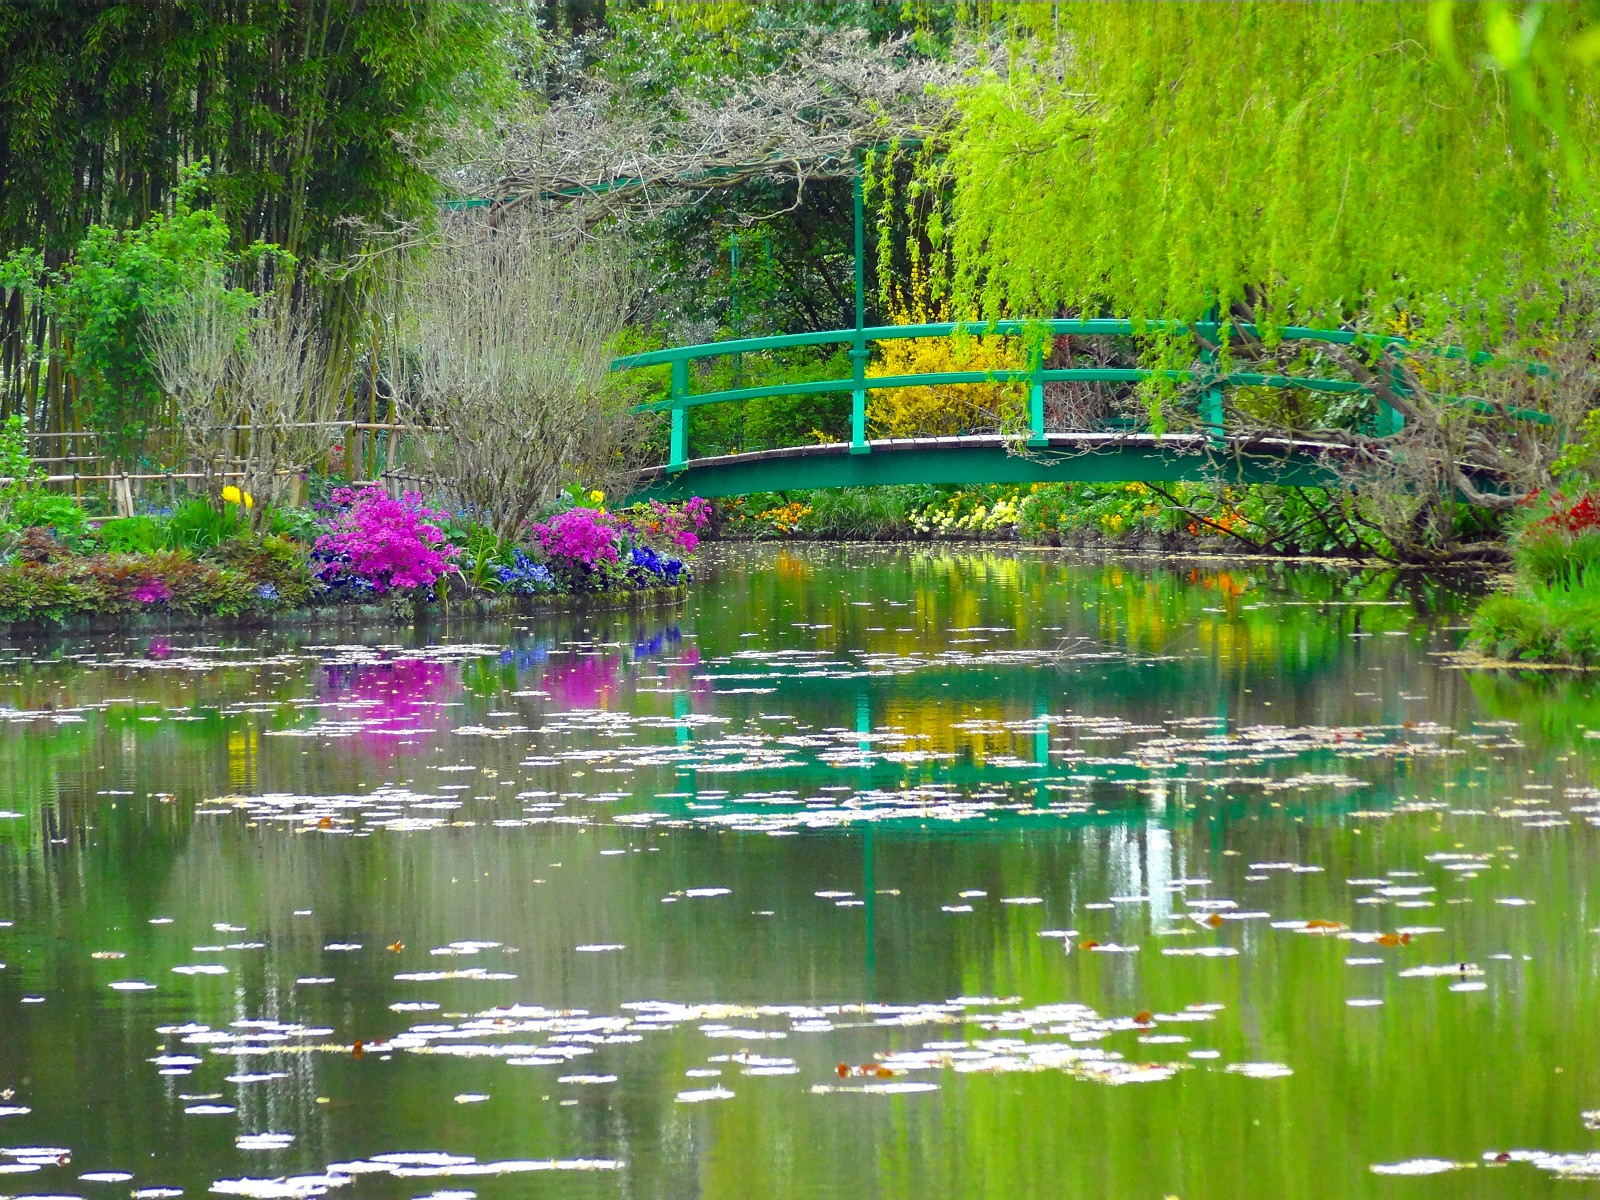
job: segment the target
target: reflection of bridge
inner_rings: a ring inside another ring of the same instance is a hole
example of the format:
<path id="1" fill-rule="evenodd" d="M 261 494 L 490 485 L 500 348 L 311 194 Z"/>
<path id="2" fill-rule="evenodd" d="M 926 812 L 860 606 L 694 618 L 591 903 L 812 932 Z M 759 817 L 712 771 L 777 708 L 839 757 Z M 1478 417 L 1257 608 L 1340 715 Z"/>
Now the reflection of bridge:
<path id="1" fill-rule="evenodd" d="M 1027 349 L 1026 368 L 867 376 L 868 343 L 956 335 L 961 328 L 953 324 L 876 327 L 725 341 L 649 352 L 616 360 L 615 371 L 665 365 L 671 369 L 668 399 L 642 406 L 642 411 L 669 411 L 671 428 L 668 462 L 641 474 L 635 499 L 731 495 L 760 491 L 902 483 L 963 484 L 1204 479 L 1322 486 L 1335 478 L 1332 459 L 1344 451 L 1331 443 L 1231 435 L 1225 425 L 1224 390 L 1243 386 L 1371 396 L 1371 389 L 1354 380 L 1221 370 L 1210 354 L 1190 369 L 1160 371 L 1161 377 L 1192 396 L 1198 408 L 1198 431 L 1163 435 L 1117 428 L 1056 432 L 1046 428 L 1045 385 L 1062 382 L 1137 384 L 1158 375 L 1151 369 L 1091 367 L 1046 368 L 1047 346 L 1061 336 L 1135 336 L 1131 321 L 1095 320 L 1004 321 L 965 329 L 969 334 L 1015 336 Z M 847 393 L 852 397 L 851 440 L 690 459 L 689 422 L 692 408 L 782 396 Z M 964 384 L 1026 384 L 1029 393 L 1028 426 L 1013 433 L 972 434 L 956 437 L 868 440 L 866 394 L 875 390 Z M 693 393 L 688 367 L 693 360 L 832 344 L 850 345 L 851 377 Z M 1360 335 L 1342 331 L 1290 328 L 1280 332 L 1284 340 L 1355 344 Z M 1400 417 L 1380 401 L 1377 414 L 1378 433 L 1399 429 Z M 1203 323 L 1191 331 L 1212 344 L 1223 335 L 1223 326 Z M 1236 332 L 1255 337 L 1254 326 L 1238 326 Z M 1403 339 L 1385 338 L 1383 343 L 1404 345 Z"/>

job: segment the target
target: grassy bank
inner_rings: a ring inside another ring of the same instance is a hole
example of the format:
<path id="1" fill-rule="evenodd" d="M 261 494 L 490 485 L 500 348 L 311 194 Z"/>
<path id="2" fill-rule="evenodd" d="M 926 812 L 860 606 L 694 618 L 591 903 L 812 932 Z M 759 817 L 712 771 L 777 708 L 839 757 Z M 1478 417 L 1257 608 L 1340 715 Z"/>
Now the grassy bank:
<path id="1" fill-rule="evenodd" d="M 1501 590 L 1483 600 L 1472 621 L 1472 646 L 1488 657 L 1507 660 L 1554 663 L 1587 667 L 1600 666 L 1600 507 L 1592 495 L 1568 496 L 1557 492 L 1536 497 L 1520 514 L 1512 541 L 1514 571 Z"/>

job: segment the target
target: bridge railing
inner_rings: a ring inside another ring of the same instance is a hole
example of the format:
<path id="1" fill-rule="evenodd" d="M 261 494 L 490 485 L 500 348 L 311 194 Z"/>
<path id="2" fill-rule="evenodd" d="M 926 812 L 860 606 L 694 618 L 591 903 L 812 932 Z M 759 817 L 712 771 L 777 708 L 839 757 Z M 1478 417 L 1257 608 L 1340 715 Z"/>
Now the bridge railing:
<path id="1" fill-rule="evenodd" d="M 1243 386 L 1286 388 L 1336 394 L 1373 394 L 1373 389 L 1357 381 L 1271 373 L 1222 371 L 1208 353 L 1195 369 L 1097 368 L 1045 368 L 1045 340 L 1060 336 L 1126 336 L 1161 329 L 1218 339 L 1221 324 L 1178 325 L 1152 322 L 1135 329 L 1133 321 L 1114 319 L 1063 320 L 1057 319 L 884 326 L 729 340 L 644 352 L 615 359 L 613 372 L 666 364 L 671 368 L 668 399 L 638 406 L 636 412 L 671 412 L 667 472 L 681 471 L 688 463 L 689 410 L 699 406 L 787 395 L 852 393 L 851 453 L 867 453 L 867 394 L 872 391 L 908 387 L 963 384 L 1024 383 L 1029 385 L 1029 445 L 1047 446 L 1044 385 L 1053 382 L 1141 382 L 1159 375 L 1174 382 L 1200 384 L 1200 425 L 1216 443 L 1225 437 L 1223 388 Z M 1028 343 L 1026 368 L 867 376 L 868 342 L 951 336 L 959 333 L 1024 337 Z M 850 344 L 851 377 L 697 392 L 691 391 L 689 365 L 693 360 L 799 347 Z M 1396 336 L 1378 337 L 1346 331 L 1289 326 L 1275 332 L 1279 340 L 1409 347 L 1408 339 Z M 1403 416 L 1379 399 L 1378 433 L 1395 433 L 1403 426 Z M 1428 350 L 1432 354 L 1481 362 L 1494 361 L 1494 355 L 1451 347 Z M 1530 410 L 1517 410 L 1511 415 L 1548 424 L 1550 416 Z M 1252 337 L 1261 335 L 1254 324 L 1232 324 L 1229 328 Z M 1488 412 L 1493 407 L 1480 400 L 1457 398 Z"/>

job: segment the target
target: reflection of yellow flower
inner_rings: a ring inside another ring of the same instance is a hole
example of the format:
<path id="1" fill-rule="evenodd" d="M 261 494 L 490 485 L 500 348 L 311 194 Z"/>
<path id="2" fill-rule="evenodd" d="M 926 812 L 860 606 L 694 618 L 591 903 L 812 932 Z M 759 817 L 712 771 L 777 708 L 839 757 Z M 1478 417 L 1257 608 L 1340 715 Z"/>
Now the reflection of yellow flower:
<path id="1" fill-rule="evenodd" d="M 253 496 L 247 492 L 243 492 L 236 486 L 230 485 L 223 488 L 222 493 L 222 498 L 225 502 L 237 504 L 242 503 L 247 510 L 253 508 Z"/>

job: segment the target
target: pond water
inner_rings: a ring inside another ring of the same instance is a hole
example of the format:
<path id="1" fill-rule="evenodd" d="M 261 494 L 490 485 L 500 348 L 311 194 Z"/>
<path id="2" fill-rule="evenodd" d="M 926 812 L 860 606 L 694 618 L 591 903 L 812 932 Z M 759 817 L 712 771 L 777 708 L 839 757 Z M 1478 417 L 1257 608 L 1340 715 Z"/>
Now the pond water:
<path id="1" fill-rule="evenodd" d="M 107 1197 L 778 1197 L 1418 1197 L 1567 1195 L 1570 1178 L 1600 1177 L 1600 827 L 1592 689 L 1585 676 L 1467 674 L 1450 663 L 1471 598 L 1438 583 L 1302 567 L 1072 559 L 1061 552 L 763 546 L 718 548 L 680 609 L 374 634 L 354 645 L 316 633 L 65 641 L 0 648 L 0 1195 Z"/>

